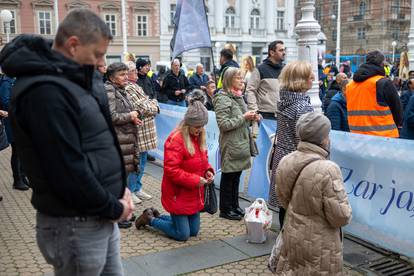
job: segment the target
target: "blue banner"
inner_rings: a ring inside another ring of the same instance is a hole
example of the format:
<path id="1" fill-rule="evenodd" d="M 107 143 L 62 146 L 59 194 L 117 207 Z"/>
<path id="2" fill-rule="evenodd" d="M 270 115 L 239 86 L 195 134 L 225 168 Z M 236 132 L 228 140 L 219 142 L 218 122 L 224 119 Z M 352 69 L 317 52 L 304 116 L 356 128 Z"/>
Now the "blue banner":
<path id="1" fill-rule="evenodd" d="M 176 13 L 175 12 L 174 22 L 175 28 L 172 40 L 171 39 L 172 58 L 175 58 L 185 51 L 198 48 L 211 48 L 211 42 L 204 2 L 203 0 L 177 0 Z"/>
<path id="2" fill-rule="evenodd" d="M 348 197 L 352 207 L 353 213 L 352 223 L 344 230 L 362 239 L 407 256 L 414 258 L 414 187 L 413 183 L 414 169 L 414 141 L 401 139 L 394 139 L 365 135 L 360 135 L 343 132 L 331 131 L 331 160 L 335 161 L 341 168 Z"/>
<path id="3" fill-rule="evenodd" d="M 331 131 L 331 159 L 340 166 L 349 200 L 353 211 L 353 216 L 351 224 L 345 228 L 346 232 L 362 239 L 403 255 L 414 258 L 414 187 L 413 183 L 414 169 L 414 141 L 399 139 L 391 139 L 373 136 L 353 134 L 344 132 Z M 261 197 L 267 199 L 270 185 L 269 168 L 271 150 L 277 123 L 271 120 L 264 120 L 261 124 L 257 141 L 260 154 L 255 158 L 250 173 L 248 189 L 248 195 L 255 198 Z M 167 137 L 183 118 L 186 108 L 175 106 L 160 104 L 161 112 L 156 118 L 158 141 L 158 148 L 152 153 L 158 158 L 163 160 L 163 146 Z M 209 161 L 218 174 L 215 183 L 219 184 L 220 171 L 219 134 L 214 112 L 209 112 L 209 122 L 206 127 L 209 156 Z"/>

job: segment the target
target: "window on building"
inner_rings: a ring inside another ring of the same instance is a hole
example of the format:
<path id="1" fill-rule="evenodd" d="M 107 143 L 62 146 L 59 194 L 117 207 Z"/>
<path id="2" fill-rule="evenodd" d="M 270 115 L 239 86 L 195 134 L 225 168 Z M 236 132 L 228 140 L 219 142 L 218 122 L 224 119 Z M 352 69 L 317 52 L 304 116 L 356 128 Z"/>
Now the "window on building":
<path id="1" fill-rule="evenodd" d="M 170 26 L 174 26 L 174 20 L 176 9 L 176 4 L 171 4 L 170 7 Z"/>
<path id="2" fill-rule="evenodd" d="M 333 15 L 337 16 L 338 14 L 338 5 L 337 4 L 333 4 L 332 7 L 332 15 Z"/>
<path id="3" fill-rule="evenodd" d="M 203 64 L 204 68 L 204 69 L 206 72 L 210 72 L 211 70 L 211 52 L 210 48 L 201 48 L 200 51 L 200 63 Z"/>
<path id="4" fill-rule="evenodd" d="M 108 66 L 113 63 L 118 62 L 122 62 L 122 60 L 121 56 L 117 55 L 107 55 L 106 58 L 107 66 Z"/>
<path id="5" fill-rule="evenodd" d="M 10 25 L 9 34 L 16 34 L 16 18 L 15 14 L 16 15 L 15 11 L 11 10 L 10 11 L 12 15 L 12 20 L 10 21 Z M 4 33 L 6 33 L 6 27 L 4 24 Z"/>
<path id="6" fill-rule="evenodd" d="M 365 32 L 366 34 L 366 28 L 358 28 L 357 34 L 357 38 L 361 40 L 366 38 Z"/>
<path id="7" fill-rule="evenodd" d="M 322 17 L 321 14 L 321 8 L 320 6 L 316 6 L 315 11 L 315 17 L 318 22 L 321 22 Z"/>
<path id="8" fill-rule="evenodd" d="M 52 33 L 52 15 L 50 11 L 38 11 L 38 19 L 39 33 L 45 35 L 51 35 Z"/>
<path id="9" fill-rule="evenodd" d="M 394 14 L 399 14 L 400 12 L 401 5 L 400 0 L 392 0 L 391 5 L 391 13 Z"/>
<path id="10" fill-rule="evenodd" d="M 285 17 L 285 12 L 283 11 L 277 11 L 277 30 L 285 30 L 284 21 L 285 23 L 284 15 Z"/>
<path id="11" fill-rule="evenodd" d="M 332 40 L 335 41 L 337 40 L 337 30 L 335 29 L 336 30 L 332 30 Z"/>
<path id="12" fill-rule="evenodd" d="M 365 1 L 361 1 L 360 5 L 359 6 L 359 14 L 360 16 L 364 16 L 366 12 L 366 3 Z"/>
<path id="13" fill-rule="evenodd" d="M 106 14 L 105 17 L 105 22 L 108 27 L 110 30 L 110 31 L 113 36 L 116 36 L 117 32 L 117 24 L 116 20 L 117 18 L 116 14 Z"/>
<path id="14" fill-rule="evenodd" d="M 400 31 L 399 27 L 394 27 L 392 30 L 392 36 L 393 40 L 397 41 L 400 40 Z"/>
<path id="15" fill-rule="evenodd" d="M 148 36 L 148 16 L 146 15 L 137 15 L 137 35 L 141 37 L 145 37 Z"/>
<path id="16" fill-rule="evenodd" d="M 260 12 L 258 9 L 254 9 L 251 11 L 250 18 L 250 28 L 253 29 L 259 29 Z"/>
<path id="17" fill-rule="evenodd" d="M 235 9 L 233 7 L 229 7 L 225 12 L 225 27 L 228 28 L 234 28 L 235 26 Z"/>

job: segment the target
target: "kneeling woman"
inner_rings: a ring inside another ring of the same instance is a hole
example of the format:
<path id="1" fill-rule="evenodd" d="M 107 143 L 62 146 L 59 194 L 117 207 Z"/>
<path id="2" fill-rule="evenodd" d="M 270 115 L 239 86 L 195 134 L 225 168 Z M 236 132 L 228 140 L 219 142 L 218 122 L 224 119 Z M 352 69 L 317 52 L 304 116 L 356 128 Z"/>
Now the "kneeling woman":
<path id="1" fill-rule="evenodd" d="M 203 103 L 204 96 L 202 91 L 195 91 L 189 101 L 189 106 L 183 120 L 175 130 L 170 134 L 165 143 L 164 148 L 164 173 L 162 182 L 161 199 L 164 209 L 170 213 L 170 215 L 155 216 L 150 208 L 145 210 L 143 214 L 137 219 L 136 224 L 137 229 L 143 226 L 148 225 L 163 232 L 170 237 L 179 241 L 185 241 L 191 236 L 197 236 L 200 226 L 200 216 L 199 212 L 204 208 L 204 186 L 213 183 L 214 171 L 208 161 L 206 141 L 206 133 L 204 127 L 208 121 L 208 112 Z"/>

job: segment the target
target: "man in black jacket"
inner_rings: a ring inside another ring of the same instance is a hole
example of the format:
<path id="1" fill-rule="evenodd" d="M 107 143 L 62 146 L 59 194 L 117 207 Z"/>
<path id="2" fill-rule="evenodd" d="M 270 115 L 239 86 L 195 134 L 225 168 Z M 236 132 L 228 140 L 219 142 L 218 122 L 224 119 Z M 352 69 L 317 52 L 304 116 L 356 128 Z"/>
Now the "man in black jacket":
<path id="1" fill-rule="evenodd" d="M 186 105 L 185 99 L 187 93 L 189 89 L 189 83 L 184 73 L 180 68 L 180 62 L 178 59 L 174 59 L 171 64 L 171 70 L 168 74 L 163 81 L 162 89 L 162 93 L 164 93 L 168 98 L 167 104 L 183 106 L 184 108 Z"/>
<path id="2" fill-rule="evenodd" d="M 220 53 L 220 62 L 221 68 L 220 66 L 219 76 L 220 76 L 218 81 L 217 88 L 220 89 L 222 88 L 222 84 L 225 71 L 230 67 L 234 67 L 239 68 L 239 64 L 235 61 L 233 59 L 233 52 L 229 49 L 225 49 L 227 48 L 223 49 L 222 49 Z"/>
<path id="3" fill-rule="evenodd" d="M 143 90 L 146 95 L 151 99 L 157 99 L 157 95 L 155 90 L 153 84 L 152 80 L 147 76 L 148 72 L 150 69 L 150 65 L 148 61 L 140 58 L 136 62 L 136 67 L 138 71 L 138 78 L 137 83 Z"/>
<path id="4" fill-rule="evenodd" d="M 99 75 L 95 70 L 97 64 L 101 63 L 112 37 L 109 29 L 99 16 L 87 9 L 74 9 L 60 24 L 53 44 L 39 36 L 20 35 L 4 47 L 0 55 L 0 64 L 5 73 L 18 79 L 13 89 L 10 111 L 10 117 L 16 142 L 21 150 L 19 154 L 27 175 L 33 188 L 32 203 L 37 212 L 36 224 L 36 235 L 39 248 L 48 263 L 54 266 L 55 275 L 98 275 L 110 273 L 114 275 L 123 275 L 119 246 L 119 229 L 115 222 L 130 219 L 133 209 L 130 192 L 126 188 L 126 180 L 120 148 L 112 124 L 108 106 L 108 101 Z"/>

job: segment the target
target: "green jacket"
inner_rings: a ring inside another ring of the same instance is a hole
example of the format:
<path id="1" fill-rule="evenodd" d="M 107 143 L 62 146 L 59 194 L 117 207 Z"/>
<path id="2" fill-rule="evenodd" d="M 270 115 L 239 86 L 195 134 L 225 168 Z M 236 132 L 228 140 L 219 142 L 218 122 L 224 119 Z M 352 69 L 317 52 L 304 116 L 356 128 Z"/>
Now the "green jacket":
<path id="1" fill-rule="evenodd" d="M 249 122 L 244 119 L 243 115 L 247 110 L 246 106 L 242 97 L 237 97 L 222 90 L 214 96 L 213 100 L 216 116 L 217 123 L 220 130 L 220 135 L 219 140 L 221 159 L 221 169 L 223 173 L 238 172 L 250 168 L 251 164 L 250 161 L 251 157 L 250 153 L 249 130 Z"/>

